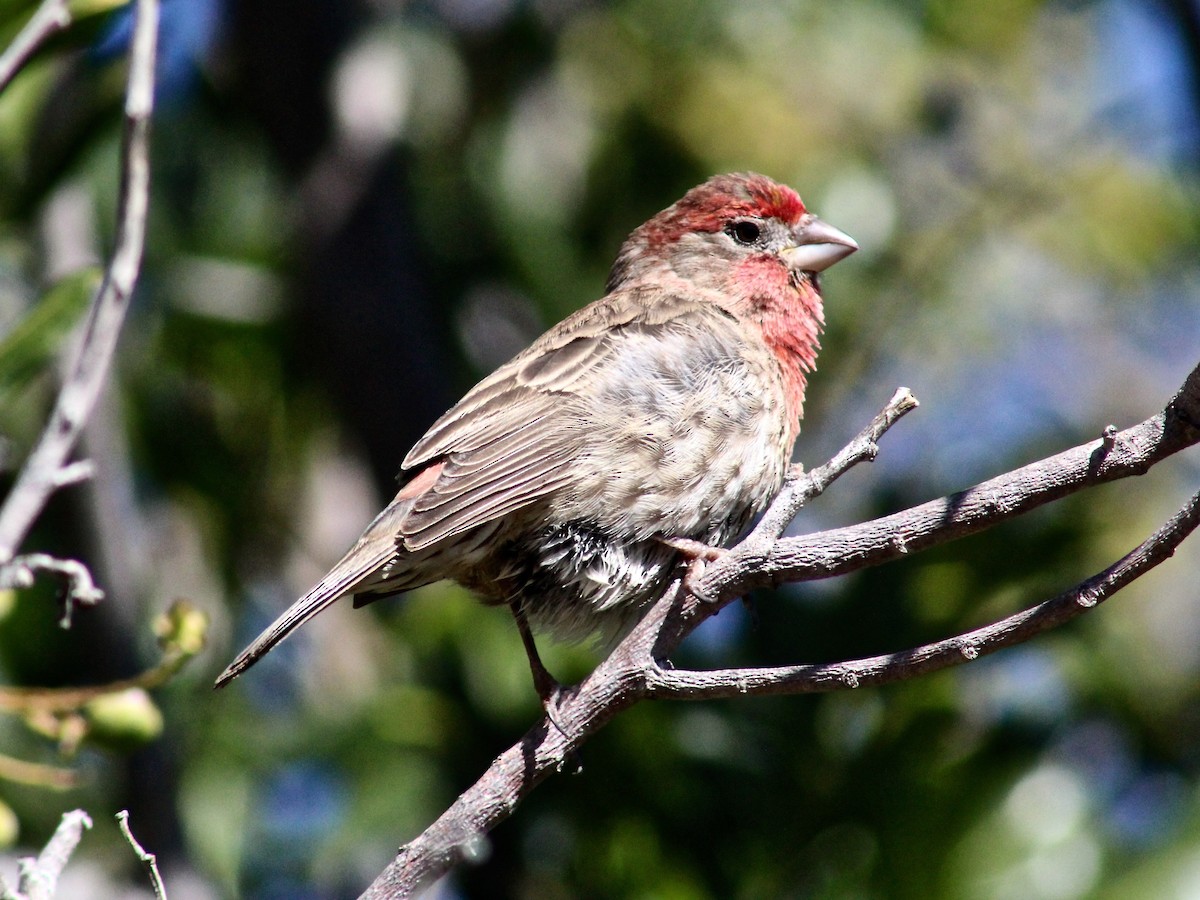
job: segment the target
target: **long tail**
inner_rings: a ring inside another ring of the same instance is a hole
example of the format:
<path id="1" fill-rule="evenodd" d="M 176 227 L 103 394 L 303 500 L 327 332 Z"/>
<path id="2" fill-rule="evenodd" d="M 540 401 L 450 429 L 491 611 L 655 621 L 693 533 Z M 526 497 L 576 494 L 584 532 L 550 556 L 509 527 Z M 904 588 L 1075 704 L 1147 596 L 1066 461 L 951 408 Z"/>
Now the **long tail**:
<path id="1" fill-rule="evenodd" d="M 370 525 L 356 543 L 317 585 L 293 604 L 240 653 L 216 680 L 215 688 L 222 688 L 256 662 L 293 631 L 347 594 L 396 556 L 396 532 L 394 524 L 409 504 L 394 501 Z"/>

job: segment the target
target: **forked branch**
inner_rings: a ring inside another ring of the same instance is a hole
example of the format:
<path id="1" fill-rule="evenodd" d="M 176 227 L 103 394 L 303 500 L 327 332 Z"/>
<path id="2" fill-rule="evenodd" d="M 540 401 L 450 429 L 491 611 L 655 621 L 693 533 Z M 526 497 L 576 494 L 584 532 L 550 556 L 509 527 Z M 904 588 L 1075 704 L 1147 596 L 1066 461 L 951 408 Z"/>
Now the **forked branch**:
<path id="1" fill-rule="evenodd" d="M 687 634 L 729 602 L 755 588 L 782 583 L 827 578 L 865 568 L 981 530 L 1084 488 L 1145 472 L 1165 458 L 1200 441 L 1200 365 L 1160 414 L 1122 432 L 1106 427 L 1099 439 L 1002 475 L 959 493 L 860 525 L 792 538 L 778 538 L 797 509 L 855 463 L 874 458 L 876 440 L 916 402 L 900 391 L 865 431 L 824 467 L 793 477 L 756 530 L 699 576 L 695 594 L 684 591 L 677 580 L 632 631 L 582 683 L 561 693 L 552 725 L 544 718 L 495 762 L 438 820 L 405 847 L 362 896 L 366 900 L 413 896 L 458 863 L 477 857 L 489 831 L 510 816 L 518 804 L 546 777 L 569 766 L 574 749 L 621 711 L 646 698 L 701 699 L 753 693 L 793 693 L 839 690 L 903 679 L 969 660 L 1019 641 L 1080 615 L 1166 559 L 1200 521 L 1200 493 L 1146 542 L 1099 574 L 1056 597 L 986 627 L 925 646 L 873 658 L 826 665 L 699 672 L 676 671 L 663 664 Z"/>
<path id="2" fill-rule="evenodd" d="M 684 671 L 655 666 L 648 693 L 651 698 L 689 700 L 722 697 L 814 693 L 887 684 L 961 664 L 1021 642 L 1082 615 L 1170 557 L 1181 542 L 1200 524 L 1200 493 L 1195 494 L 1163 527 L 1118 562 L 1062 593 L 1035 606 L 991 624 L 956 636 L 896 653 L 831 664 L 696 671 Z"/>

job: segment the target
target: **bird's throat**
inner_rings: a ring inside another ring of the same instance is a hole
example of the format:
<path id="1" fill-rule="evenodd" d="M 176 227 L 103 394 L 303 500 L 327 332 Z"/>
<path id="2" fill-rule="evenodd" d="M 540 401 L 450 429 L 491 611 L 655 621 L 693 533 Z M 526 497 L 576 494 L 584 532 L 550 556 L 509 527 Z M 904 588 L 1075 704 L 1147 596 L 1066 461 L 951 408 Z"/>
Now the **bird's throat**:
<path id="1" fill-rule="evenodd" d="M 810 283 L 804 282 L 797 288 L 788 290 L 783 298 L 777 293 L 755 297 L 753 307 L 766 345 L 778 362 L 784 379 L 786 401 L 791 421 L 798 421 L 802 413 L 806 387 L 806 375 L 815 369 L 820 333 L 823 323 L 822 305 L 820 296 Z"/>
<path id="2" fill-rule="evenodd" d="M 802 413 L 806 384 L 806 374 L 814 369 L 818 350 L 820 333 L 824 323 L 822 300 L 811 275 L 791 271 L 772 258 L 746 260 L 735 272 L 733 294 L 739 297 L 739 313 L 757 324 L 761 330 L 763 341 L 779 364 L 783 377 L 790 420 L 797 421 Z"/>

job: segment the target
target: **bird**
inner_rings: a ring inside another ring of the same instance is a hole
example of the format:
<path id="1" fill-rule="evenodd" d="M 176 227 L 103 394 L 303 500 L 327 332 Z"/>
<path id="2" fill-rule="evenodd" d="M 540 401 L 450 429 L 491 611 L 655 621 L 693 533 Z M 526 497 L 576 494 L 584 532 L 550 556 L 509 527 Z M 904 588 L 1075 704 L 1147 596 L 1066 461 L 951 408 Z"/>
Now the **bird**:
<path id="1" fill-rule="evenodd" d="M 610 644 L 629 631 L 680 570 L 717 554 L 762 512 L 782 486 L 802 418 L 807 376 L 815 365 L 824 318 L 819 273 L 858 250 L 854 239 L 810 213 L 794 189 L 757 173 L 713 176 L 634 230 L 619 249 L 601 298 L 567 317 L 483 380 L 431 426 L 403 460 L 399 490 L 338 563 L 235 658 L 215 682 L 224 687 L 300 626 L 342 598 L 351 596 L 354 607 L 448 578 L 468 588 L 486 604 L 508 606 L 515 618 L 539 696 L 548 705 L 559 687 L 536 653 L 534 630 L 565 640 Z"/>

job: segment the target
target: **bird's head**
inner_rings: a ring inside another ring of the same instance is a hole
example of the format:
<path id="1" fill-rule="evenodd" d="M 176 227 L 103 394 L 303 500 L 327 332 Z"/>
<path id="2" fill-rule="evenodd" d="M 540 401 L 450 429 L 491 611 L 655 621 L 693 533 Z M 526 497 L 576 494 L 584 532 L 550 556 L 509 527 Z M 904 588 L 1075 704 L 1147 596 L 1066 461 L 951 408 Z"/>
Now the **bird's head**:
<path id="1" fill-rule="evenodd" d="M 798 284 L 804 280 L 816 286 L 816 274 L 859 249 L 852 238 L 810 213 L 795 190 L 756 173 L 718 175 L 689 191 L 682 198 L 635 230 L 623 245 L 607 284 L 610 291 L 671 273 L 698 286 L 740 295 L 775 282 Z"/>

